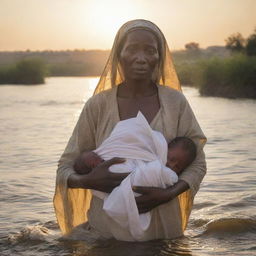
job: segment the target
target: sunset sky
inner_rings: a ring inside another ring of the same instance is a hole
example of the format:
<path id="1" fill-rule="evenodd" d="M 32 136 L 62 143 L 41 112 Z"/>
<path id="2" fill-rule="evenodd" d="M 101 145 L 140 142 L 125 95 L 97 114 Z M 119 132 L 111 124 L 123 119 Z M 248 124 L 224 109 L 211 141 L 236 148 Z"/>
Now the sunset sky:
<path id="1" fill-rule="evenodd" d="M 107 49 L 111 48 L 115 34 L 120 26 L 125 22 L 131 19 L 142 18 L 150 20 L 157 24 L 165 35 L 169 44 L 171 49 L 182 49 L 187 42 L 195 41 L 199 43 L 202 48 L 212 45 L 225 45 L 224 39 L 234 32 L 241 32 L 245 38 L 256 28 L 256 0 L 0 0 L 0 51 L 24 50 L 28 49 L 33 50 L 41 50 L 50 49 L 54 50 L 77 49 Z"/>

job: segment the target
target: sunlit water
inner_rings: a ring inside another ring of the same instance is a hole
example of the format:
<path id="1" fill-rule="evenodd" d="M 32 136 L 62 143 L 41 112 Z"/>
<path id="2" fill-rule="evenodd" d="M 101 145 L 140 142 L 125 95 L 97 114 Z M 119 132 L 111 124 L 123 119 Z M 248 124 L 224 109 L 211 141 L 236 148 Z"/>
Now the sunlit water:
<path id="1" fill-rule="evenodd" d="M 55 175 L 57 161 L 65 146 L 79 115 L 81 109 L 84 103 L 90 96 L 98 78 L 48 78 L 45 85 L 33 86 L 0 86 L 0 173 L 1 177 L 0 186 L 0 255 L 96 255 L 239 255 L 256 255 L 256 128 L 256 101 L 243 99 L 236 100 L 208 97 L 200 97 L 196 89 L 184 88 L 184 92 L 193 109 L 202 128 L 208 138 L 206 149 L 208 172 L 197 195 L 188 228 L 183 238 L 172 241 L 164 240 L 142 243 L 130 243 L 115 241 L 103 241 L 91 244 L 87 244 L 77 241 L 69 242 L 60 240 L 60 233 L 56 224 L 52 201 L 54 191 Z"/>

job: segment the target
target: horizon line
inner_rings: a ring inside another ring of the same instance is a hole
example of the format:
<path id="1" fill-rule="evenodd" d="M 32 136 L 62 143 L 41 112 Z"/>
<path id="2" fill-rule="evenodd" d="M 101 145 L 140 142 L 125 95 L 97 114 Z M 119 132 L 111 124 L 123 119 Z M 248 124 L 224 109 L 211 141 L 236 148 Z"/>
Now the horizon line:
<path id="1" fill-rule="evenodd" d="M 88 49 L 82 48 L 64 49 L 47 49 L 39 50 L 37 49 L 35 50 L 27 48 L 28 49 L 18 50 L 1 50 L 0 48 L 0 52 L 38 52 L 55 51 L 111 51 L 111 47 L 110 49 L 94 49 L 96 48 Z M 225 47 L 225 45 L 210 45 L 206 47 L 199 47 L 199 49 L 206 49 L 210 47 Z M 170 49 L 170 51 L 178 51 L 187 50 L 184 48 L 177 48 L 173 49 Z"/>

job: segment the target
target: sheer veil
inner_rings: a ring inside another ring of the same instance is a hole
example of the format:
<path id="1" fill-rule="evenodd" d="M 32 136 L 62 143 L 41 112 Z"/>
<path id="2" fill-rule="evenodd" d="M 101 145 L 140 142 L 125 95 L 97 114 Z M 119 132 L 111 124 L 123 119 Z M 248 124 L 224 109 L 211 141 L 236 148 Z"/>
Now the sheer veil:
<path id="1" fill-rule="evenodd" d="M 165 85 L 177 90 L 181 90 L 181 89 L 173 63 L 167 43 L 165 38 L 163 34 L 157 26 L 153 23 L 149 21 L 140 19 L 129 21 L 122 26 L 117 33 L 108 59 L 104 69 L 97 86 L 94 92 L 96 94 L 100 92 L 111 88 L 119 84 L 124 81 L 121 68 L 118 62 L 118 52 L 122 43 L 129 32 L 133 30 L 140 29 L 147 30 L 153 32 L 156 37 L 158 41 L 158 45 L 160 53 L 160 62 L 155 71 L 153 79 L 156 84 Z"/>

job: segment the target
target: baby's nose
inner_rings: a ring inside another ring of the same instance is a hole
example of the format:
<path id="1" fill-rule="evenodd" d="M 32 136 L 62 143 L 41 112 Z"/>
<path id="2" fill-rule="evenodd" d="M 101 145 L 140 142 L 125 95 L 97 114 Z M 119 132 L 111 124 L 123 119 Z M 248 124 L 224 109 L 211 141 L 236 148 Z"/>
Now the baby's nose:
<path id="1" fill-rule="evenodd" d="M 172 168 L 173 171 L 177 172 L 178 171 L 178 167 L 177 164 L 174 164 Z"/>

